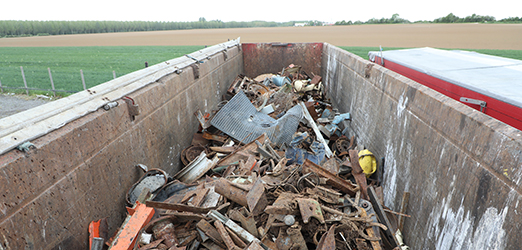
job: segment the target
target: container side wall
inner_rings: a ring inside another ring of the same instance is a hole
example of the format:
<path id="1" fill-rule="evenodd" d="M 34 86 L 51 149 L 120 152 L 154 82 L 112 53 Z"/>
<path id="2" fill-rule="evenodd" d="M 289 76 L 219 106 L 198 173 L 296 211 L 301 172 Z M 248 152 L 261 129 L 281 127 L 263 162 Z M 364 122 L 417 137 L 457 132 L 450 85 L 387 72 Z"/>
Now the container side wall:
<path id="1" fill-rule="evenodd" d="M 0 156 L 0 243 L 4 249 L 87 249 L 88 223 L 108 216 L 110 236 L 120 226 L 125 216 L 125 194 L 143 173 L 134 166 L 140 162 L 151 168 L 160 168 L 172 175 L 180 169 L 180 151 L 189 145 L 199 123 L 193 114 L 197 109 L 207 113 L 216 108 L 228 86 L 243 69 L 243 59 L 239 47 L 235 46 L 209 57 L 199 64 L 199 78 L 195 80 L 192 67 L 186 67 L 181 74 L 171 73 L 128 95 L 139 105 L 140 114 L 131 121 L 126 103 L 120 99 L 118 106 L 108 111 L 99 109 L 31 142 L 37 147 L 26 154 L 14 149 Z"/>
<path id="2" fill-rule="evenodd" d="M 323 43 L 243 43 L 242 46 L 244 62 L 245 75 L 249 77 L 255 77 L 261 74 L 268 73 L 274 73 L 281 72 L 284 68 L 291 64 L 303 66 L 302 70 L 306 72 L 311 77 L 315 74 L 320 74 L 321 70 L 321 62 L 323 47 Z"/>
<path id="3" fill-rule="evenodd" d="M 406 243 L 414 249 L 518 249 L 522 242 L 519 236 L 522 218 L 518 213 L 522 191 L 521 185 L 522 171 L 522 132 L 398 74 L 326 43 L 324 47 L 322 74 L 328 95 L 341 112 L 351 112 L 353 121 L 347 123 L 350 135 L 356 135 L 358 143 L 364 145 L 378 157 L 384 157 L 384 205 L 398 211 L 403 192 L 407 191 L 411 193 L 407 212 L 412 218 L 406 218 L 404 230 Z"/>

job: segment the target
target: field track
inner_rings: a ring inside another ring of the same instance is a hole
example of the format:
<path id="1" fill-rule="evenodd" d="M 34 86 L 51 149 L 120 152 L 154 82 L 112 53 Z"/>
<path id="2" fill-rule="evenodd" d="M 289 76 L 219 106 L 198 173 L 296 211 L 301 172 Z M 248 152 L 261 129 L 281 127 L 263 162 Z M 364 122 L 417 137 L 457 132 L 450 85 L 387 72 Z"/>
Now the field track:
<path id="1" fill-rule="evenodd" d="M 391 47 L 428 47 L 447 48 L 480 49 L 522 50 L 522 24 L 403 24 L 389 25 L 363 25 L 341 26 L 307 27 L 254 28 L 217 29 L 138 32 L 68 35 L 14 38 L 0 38 L 0 47 L 83 46 L 144 46 L 167 45 L 212 45 L 240 37 L 242 43 L 255 42 L 326 42 L 339 46 L 355 46 L 372 47 L 376 46 Z"/>

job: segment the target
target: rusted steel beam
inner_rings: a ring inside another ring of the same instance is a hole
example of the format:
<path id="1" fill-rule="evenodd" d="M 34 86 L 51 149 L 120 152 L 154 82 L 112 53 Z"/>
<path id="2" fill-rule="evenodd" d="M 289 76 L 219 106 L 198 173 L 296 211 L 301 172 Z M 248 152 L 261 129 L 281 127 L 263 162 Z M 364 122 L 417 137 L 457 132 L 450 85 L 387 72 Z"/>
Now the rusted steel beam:
<path id="1" fill-rule="evenodd" d="M 152 231 L 156 239 L 163 239 L 163 243 L 168 247 L 177 246 L 178 242 L 175 233 L 174 225 L 170 219 L 171 218 L 165 217 L 161 217 L 156 220 L 153 221 L 154 223 L 152 227 Z"/>
<path id="2" fill-rule="evenodd" d="M 337 188 L 343 192 L 348 194 L 352 196 L 355 195 L 359 188 L 353 184 L 337 176 L 318 165 L 306 159 L 304 163 L 302 164 L 304 173 L 314 172 L 314 173 L 319 175 L 328 179 L 327 184 Z"/>
<path id="3" fill-rule="evenodd" d="M 368 200 L 367 182 L 366 177 L 362 169 L 359 164 L 359 160 L 358 151 L 356 150 L 349 150 L 349 154 L 352 167 L 352 174 L 360 188 L 362 194 L 362 198 Z"/>
<path id="4" fill-rule="evenodd" d="M 248 192 L 230 184 L 230 182 L 225 179 L 221 178 L 215 182 L 215 192 L 216 192 L 237 203 L 240 205 L 247 207 L 248 205 L 247 196 Z"/>
<path id="5" fill-rule="evenodd" d="M 242 207 L 242 208 L 238 210 L 234 210 L 230 211 L 229 215 L 230 219 L 240 222 L 242 227 L 248 231 L 250 233 L 256 237 L 260 237 L 259 236 L 256 226 L 256 222 L 253 215 L 244 207 Z"/>
<path id="6" fill-rule="evenodd" d="M 316 249 L 321 250 L 334 250 L 336 249 L 335 234 L 335 230 L 336 226 L 334 225 L 332 225 L 328 232 L 322 236 Z"/>
<path id="7" fill-rule="evenodd" d="M 366 232 L 370 238 L 376 237 L 376 235 L 374 231 L 373 227 L 369 227 L 365 229 Z M 380 242 L 378 241 L 370 241 L 372 246 L 373 250 L 381 250 Z M 361 209 L 361 217 L 367 217 L 367 214 L 365 209 Z"/>
<path id="8" fill-rule="evenodd" d="M 217 230 L 224 242 L 227 247 L 227 249 L 231 250 L 242 249 L 235 245 L 235 244 L 225 228 L 222 222 L 218 220 L 217 219 L 214 223 L 215 226 Z"/>
<path id="9" fill-rule="evenodd" d="M 217 244 L 223 247 L 225 247 L 224 242 L 219 233 L 210 223 L 203 219 L 196 224 L 197 229 L 198 228 L 204 233 L 213 241 Z"/>
<path id="10" fill-rule="evenodd" d="M 248 206 L 248 207 L 254 216 L 256 216 L 263 212 L 263 210 L 267 207 L 268 203 L 265 192 L 265 188 L 261 178 L 258 178 L 258 179 L 254 184 L 252 188 L 247 194 L 246 198 Z"/>
<path id="11" fill-rule="evenodd" d="M 297 200 L 303 221 L 304 223 L 308 223 L 311 217 L 318 219 L 317 220 L 322 224 L 326 223 L 325 222 L 324 217 L 322 212 L 321 207 L 317 200 L 304 198 L 298 198 Z"/>
<path id="12" fill-rule="evenodd" d="M 248 160 L 248 156 L 251 155 L 258 153 L 257 152 L 258 145 L 254 142 L 257 141 L 263 144 L 267 137 L 266 134 L 263 134 L 253 141 L 239 148 L 234 152 L 219 161 L 218 160 L 217 166 L 224 166 L 232 164 L 236 162 L 239 162 L 239 160 L 244 160 L 244 161 Z M 242 154 L 239 153 L 242 152 Z"/>
<path id="13" fill-rule="evenodd" d="M 379 220 L 379 222 L 383 223 L 387 228 L 388 229 L 384 231 L 384 237 L 386 237 L 392 248 L 399 247 L 399 245 L 396 238 L 395 239 L 395 234 L 392 232 L 391 225 L 381 205 L 378 201 L 374 190 L 372 186 L 371 185 L 368 189 L 369 193 L 369 197 L 376 214 Z"/>
<path id="14" fill-rule="evenodd" d="M 199 213 L 199 214 L 203 213 L 207 213 L 211 210 L 216 208 L 215 207 L 209 208 L 205 208 L 197 207 L 181 204 L 175 204 L 163 202 L 149 201 L 146 202 L 147 207 L 157 208 L 171 210 L 182 211 L 195 213 Z"/>
<path id="15" fill-rule="evenodd" d="M 399 225 L 398 229 L 402 232 L 403 230 L 404 222 L 405 220 L 404 215 L 406 212 L 407 207 L 409 202 L 410 193 L 408 192 L 404 192 L 403 195 L 401 203 L 400 211 L 400 215 L 403 215 L 399 217 Z"/>
<path id="16" fill-rule="evenodd" d="M 300 225 L 298 226 L 293 226 L 289 227 L 286 231 L 287 234 L 290 238 L 293 244 L 292 245 L 292 249 L 301 250 L 308 250 L 308 248 L 301 232 L 301 227 Z M 334 245 L 335 247 L 335 243 L 334 241 Z"/>
<path id="17" fill-rule="evenodd" d="M 229 234 L 229 235 L 237 246 L 243 249 L 248 246 L 247 245 L 237 234 L 235 234 L 230 228 L 226 227 L 225 228 Z"/>

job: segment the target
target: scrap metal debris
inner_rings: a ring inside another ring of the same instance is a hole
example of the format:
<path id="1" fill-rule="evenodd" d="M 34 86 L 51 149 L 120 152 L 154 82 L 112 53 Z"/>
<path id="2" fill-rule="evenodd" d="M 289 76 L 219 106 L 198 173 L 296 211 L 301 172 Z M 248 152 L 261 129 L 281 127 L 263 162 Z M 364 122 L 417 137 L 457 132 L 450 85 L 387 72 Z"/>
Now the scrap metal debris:
<path id="1" fill-rule="evenodd" d="M 391 222 L 397 213 L 383 207 L 378 192 L 380 183 L 371 177 L 377 170 L 376 158 L 369 150 L 355 144 L 356 135 L 347 136 L 345 126 L 351 118 L 349 113 L 340 114 L 324 96 L 321 76 L 311 74 L 312 78 L 298 65 L 290 65 L 278 74 L 269 73 L 250 78 L 241 74 L 232 82 L 227 92 L 228 98 L 210 113 L 195 112 L 200 126 L 192 141 L 192 145 L 183 150 L 180 160 L 185 167 L 177 173 L 170 175 L 161 170 L 151 169 L 128 191 L 127 203 L 135 208 L 129 210 L 129 217 L 115 237 L 105 240 L 106 246 L 123 246 L 117 249 L 302 249 L 395 249 L 404 244 L 402 239 L 396 239 L 397 229 Z"/>

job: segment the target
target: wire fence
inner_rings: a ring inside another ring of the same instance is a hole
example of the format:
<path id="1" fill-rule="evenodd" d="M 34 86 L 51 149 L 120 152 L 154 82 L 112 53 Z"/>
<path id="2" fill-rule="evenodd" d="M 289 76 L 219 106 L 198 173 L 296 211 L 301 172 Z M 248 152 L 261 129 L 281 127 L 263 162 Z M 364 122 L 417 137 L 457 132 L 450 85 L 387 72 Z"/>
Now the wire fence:
<path id="1" fill-rule="evenodd" d="M 58 93 L 65 93 L 69 94 L 78 92 L 101 83 L 111 80 L 107 73 L 106 75 L 100 77 L 98 72 L 91 73 L 90 77 L 91 81 L 86 84 L 86 77 L 82 69 L 79 70 L 79 74 L 81 81 L 78 81 L 77 75 L 75 76 L 71 76 L 71 72 L 59 72 L 60 78 L 60 86 L 55 86 L 55 79 L 53 79 L 53 73 L 50 68 L 47 68 L 47 72 L 42 72 L 41 70 L 37 72 L 32 71 L 30 75 L 28 75 L 31 79 L 32 84 L 28 84 L 28 79 L 25 72 L 23 66 L 20 66 L 20 77 L 14 76 L 14 72 L 8 72 L 9 77 L 5 77 L 9 80 L 7 83 L 0 80 L 0 92 L 4 92 L 8 90 L 20 90 L 28 95 L 29 95 L 29 91 L 33 91 L 52 92 L 54 97 Z M 113 69 L 112 74 L 112 79 L 117 78 L 116 73 Z M 23 87 L 20 81 L 21 77 Z M 5 71 L 0 73 L 6 73 Z"/>

